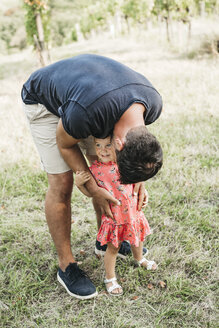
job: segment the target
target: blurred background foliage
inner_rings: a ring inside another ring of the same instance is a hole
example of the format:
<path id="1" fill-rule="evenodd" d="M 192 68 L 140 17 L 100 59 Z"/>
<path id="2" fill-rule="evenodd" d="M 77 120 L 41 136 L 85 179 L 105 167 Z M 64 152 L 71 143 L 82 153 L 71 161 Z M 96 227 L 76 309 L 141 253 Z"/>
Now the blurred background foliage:
<path id="1" fill-rule="evenodd" d="M 219 0 L 110 0 L 20 0 L 1 0 L 0 9 L 0 52 L 4 54 L 24 49 L 30 44 L 34 44 L 33 34 L 37 34 L 35 18 L 36 12 L 40 13 L 42 19 L 45 38 L 44 39 L 49 48 L 88 39 L 102 33 L 106 33 L 112 38 L 123 35 L 127 35 L 134 30 L 146 31 L 153 26 L 163 26 L 166 32 L 165 36 L 169 43 L 173 37 L 171 30 L 171 24 L 177 23 L 182 23 L 188 27 L 188 38 L 190 37 L 192 26 L 192 21 L 198 17 L 215 16 L 219 16 Z M 216 50 L 218 53 L 219 39 L 217 35 L 213 41 Z"/>

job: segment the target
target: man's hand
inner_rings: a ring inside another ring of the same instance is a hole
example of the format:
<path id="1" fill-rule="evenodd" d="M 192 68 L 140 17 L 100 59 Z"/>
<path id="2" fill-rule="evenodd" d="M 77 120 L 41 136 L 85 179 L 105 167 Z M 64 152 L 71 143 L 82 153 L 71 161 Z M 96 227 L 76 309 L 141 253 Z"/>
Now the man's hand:
<path id="1" fill-rule="evenodd" d="M 138 182 L 140 183 L 136 183 L 134 189 L 134 196 L 135 194 L 138 198 L 138 209 L 139 211 L 143 208 L 148 204 L 148 198 L 149 198 L 147 190 L 145 188 L 144 182 Z"/>
<path id="2" fill-rule="evenodd" d="M 96 192 L 92 194 L 92 196 L 96 204 L 99 206 L 101 213 L 106 215 L 107 216 L 112 218 L 113 220 L 113 215 L 110 208 L 109 203 L 112 203 L 116 205 L 120 205 L 120 202 L 111 195 L 106 189 L 102 188 L 99 187 L 97 191 Z"/>

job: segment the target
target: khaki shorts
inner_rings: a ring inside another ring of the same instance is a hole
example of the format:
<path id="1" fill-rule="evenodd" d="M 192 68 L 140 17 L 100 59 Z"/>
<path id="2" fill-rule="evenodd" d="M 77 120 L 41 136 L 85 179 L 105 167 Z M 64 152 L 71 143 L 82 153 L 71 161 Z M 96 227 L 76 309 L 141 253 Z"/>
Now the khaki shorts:
<path id="1" fill-rule="evenodd" d="M 30 125 L 30 130 L 41 159 L 41 163 L 42 167 L 47 173 L 52 174 L 57 174 L 67 172 L 71 169 L 64 160 L 58 148 L 56 141 L 56 133 L 57 125 L 60 118 L 48 111 L 44 105 L 40 104 L 27 105 L 23 103 L 23 107 Z M 78 144 L 83 152 L 86 156 L 91 156 L 96 155 L 93 138 L 92 135 L 86 139 L 81 140 Z"/>

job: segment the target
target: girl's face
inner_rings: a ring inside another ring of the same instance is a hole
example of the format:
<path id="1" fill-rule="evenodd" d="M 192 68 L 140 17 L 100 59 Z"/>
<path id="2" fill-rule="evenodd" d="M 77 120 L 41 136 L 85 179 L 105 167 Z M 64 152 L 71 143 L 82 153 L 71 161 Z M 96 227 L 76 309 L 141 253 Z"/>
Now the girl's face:
<path id="1" fill-rule="evenodd" d="M 111 137 L 106 137 L 108 138 L 102 139 L 94 138 L 96 153 L 99 161 L 103 163 L 106 163 L 110 161 L 115 161 L 116 158 L 115 151 L 113 144 L 111 142 Z"/>

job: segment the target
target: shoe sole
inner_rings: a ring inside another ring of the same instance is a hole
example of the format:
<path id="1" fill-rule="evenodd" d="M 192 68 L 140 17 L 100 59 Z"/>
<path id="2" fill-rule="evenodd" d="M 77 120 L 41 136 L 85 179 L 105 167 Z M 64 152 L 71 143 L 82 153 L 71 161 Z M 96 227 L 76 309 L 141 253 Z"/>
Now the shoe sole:
<path id="1" fill-rule="evenodd" d="M 57 279 L 59 282 L 66 290 L 69 295 L 78 299 L 83 300 L 90 299 L 96 297 L 98 294 L 97 290 L 95 293 L 94 293 L 90 295 L 85 296 L 81 296 L 73 293 L 69 291 L 69 290 L 62 279 L 60 277 L 58 273 L 57 274 Z"/>
<path id="2" fill-rule="evenodd" d="M 123 295 L 123 291 L 122 293 L 114 294 L 116 293 L 109 293 L 108 291 L 108 295 L 109 295 L 113 297 L 118 297 Z"/>
<path id="3" fill-rule="evenodd" d="M 104 251 L 98 250 L 95 246 L 95 254 L 99 257 L 103 257 L 105 255 L 106 251 Z M 118 254 L 117 256 L 123 259 L 125 259 L 129 256 L 128 255 L 126 256 L 119 253 Z M 149 252 L 147 248 L 147 252 L 143 254 L 144 256 L 148 255 Z"/>
<path id="4" fill-rule="evenodd" d="M 105 255 L 106 251 L 104 251 L 98 250 L 95 246 L 95 253 L 99 258 L 99 256 L 103 257 Z M 123 255 L 119 253 L 118 254 L 117 256 L 123 259 L 126 259 L 128 257 L 124 255 Z"/>

